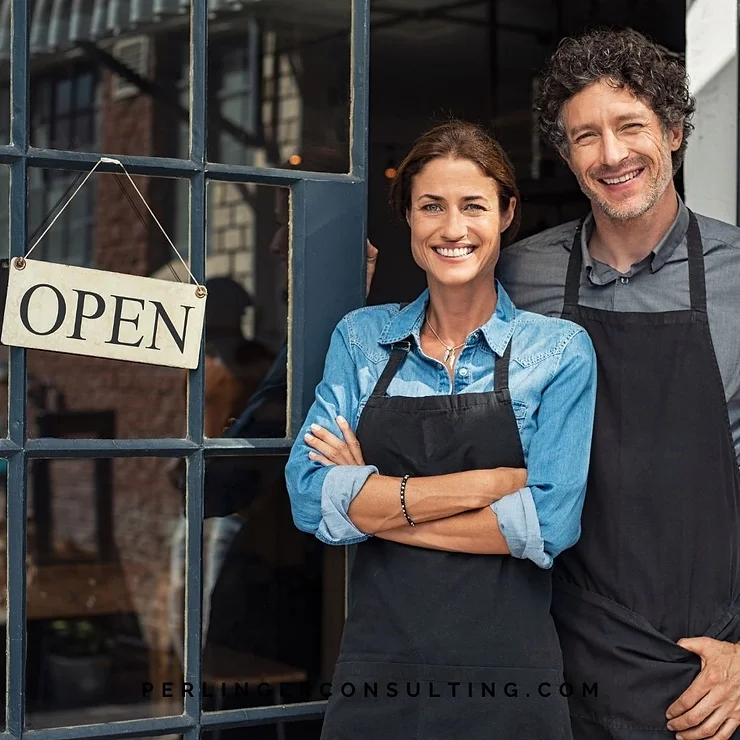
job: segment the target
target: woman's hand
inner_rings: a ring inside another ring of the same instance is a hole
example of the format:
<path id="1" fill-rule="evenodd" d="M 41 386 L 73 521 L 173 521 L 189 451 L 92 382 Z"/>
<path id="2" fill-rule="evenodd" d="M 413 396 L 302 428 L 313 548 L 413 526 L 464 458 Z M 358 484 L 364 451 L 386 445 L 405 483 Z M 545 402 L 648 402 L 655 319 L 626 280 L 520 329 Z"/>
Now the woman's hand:
<path id="1" fill-rule="evenodd" d="M 303 436 L 307 445 L 315 450 L 309 453 L 309 458 L 320 463 L 325 466 L 340 465 L 352 465 L 361 466 L 365 464 L 360 445 L 353 431 L 347 421 L 339 415 L 336 420 L 344 439 L 339 438 L 331 432 L 316 424 L 311 424 L 311 432 Z"/>

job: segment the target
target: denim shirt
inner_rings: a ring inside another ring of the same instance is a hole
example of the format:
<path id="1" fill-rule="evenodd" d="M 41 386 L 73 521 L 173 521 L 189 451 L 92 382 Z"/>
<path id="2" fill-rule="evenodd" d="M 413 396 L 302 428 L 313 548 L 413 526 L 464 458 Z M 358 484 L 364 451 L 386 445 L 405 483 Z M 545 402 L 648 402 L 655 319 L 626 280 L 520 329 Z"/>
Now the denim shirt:
<path id="1" fill-rule="evenodd" d="M 293 447 L 285 471 L 295 525 L 330 545 L 354 544 L 373 536 L 360 531 L 347 516 L 349 506 L 371 474 L 379 472 L 375 466 L 324 466 L 308 458 L 309 448 L 303 438 L 313 422 L 342 437 L 335 417 L 342 415 L 355 431 L 363 409 L 388 360 L 393 343 L 413 336 L 412 347 L 388 388 L 388 395 L 420 396 L 493 391 L 494 365 L 512 338 L 509 386 L 528 473 L 527 486 L 491 504 L 512 556 L 529 559 L 544 569 L 551 567 L 553 558 L 578 540 L 587 479 L 596 392 L 596 360 L 589 334 L 573 322 L 518 310 L 497 281 L 498 306 L 488 322 L 469 335 L 457 361 L 453 382 L 444 364 L 424 354 L 420 346 L 420 334 L 429 297 L 427 290 L 403 310 L 396 303 L 362 308 L 345 315 L 334 330 L 326 359 L 323 379 L 317 388 L 315 400 Z"/>

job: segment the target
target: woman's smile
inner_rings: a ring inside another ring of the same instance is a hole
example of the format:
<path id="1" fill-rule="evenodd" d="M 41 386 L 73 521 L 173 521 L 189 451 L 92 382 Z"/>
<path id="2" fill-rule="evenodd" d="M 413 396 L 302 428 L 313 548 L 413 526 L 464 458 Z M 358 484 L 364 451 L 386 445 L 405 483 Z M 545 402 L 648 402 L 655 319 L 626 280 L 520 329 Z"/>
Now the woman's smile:
<path id="1" fill-rule="evenodd" d="M 462 244 L 458 244 L 454 245 L 448 245 L 433 247 L 431 248 L 438 256 L 447 261 L 457 262 L 465 260 L 472 255 L 476 248 L 474 245 Z"/>

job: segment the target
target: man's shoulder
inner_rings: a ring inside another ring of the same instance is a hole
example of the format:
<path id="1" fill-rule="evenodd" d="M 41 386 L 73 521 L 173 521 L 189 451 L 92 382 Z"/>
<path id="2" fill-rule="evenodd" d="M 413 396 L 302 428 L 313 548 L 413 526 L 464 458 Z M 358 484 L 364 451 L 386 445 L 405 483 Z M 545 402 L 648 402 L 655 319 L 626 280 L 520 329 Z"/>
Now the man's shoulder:
<path id="1" fill-rule="evenodd" d="M 579 220 L 573 220 L 545 230 L 522 239 L 505 248 L 502 252 L 502 257 L 514 257 L 529 253 L 538 253 L 552 251 L 554 247 L 564 247 L 569 250 L 573 241 Z"/>
<path id="2" fill-rule="evenodd" d="M 724 246 L 732 248 L 740 248 L 740 227 L 715 218 L 696 213 L 696 215 L 703 241 L 709 242 L 711 246 Z"/>

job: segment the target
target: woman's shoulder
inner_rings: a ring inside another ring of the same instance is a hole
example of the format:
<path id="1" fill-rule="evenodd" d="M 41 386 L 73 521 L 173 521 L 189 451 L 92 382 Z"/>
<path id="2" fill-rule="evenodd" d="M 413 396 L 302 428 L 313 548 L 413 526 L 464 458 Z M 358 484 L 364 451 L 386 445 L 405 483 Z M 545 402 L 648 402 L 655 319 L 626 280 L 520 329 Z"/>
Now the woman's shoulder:
<path id="1" fill-rule="evenodd" d="M 565 319 L 517 309 L 515 335 L 518 335 L 520 350 L 518 359 L 523 364 L 530 364 L 541 360 L 549 356 L 560 355 L 568 351 L 586 352 L 590 355 L 593 351 L 591 340 L 584 328 L 575 322 Z"/>
<path id="2" fill-rule="evenodd" d="M 361 349 L 372 360 L 379 361 L 388 354 L 381 345 L 382 336 L 392 322 L 402 310 L 401 304 L 397 303 L 384 304 L 362 307 L 349 312 L 341 319 L 339 327 L 345 331 L 350 344 Z"/>

